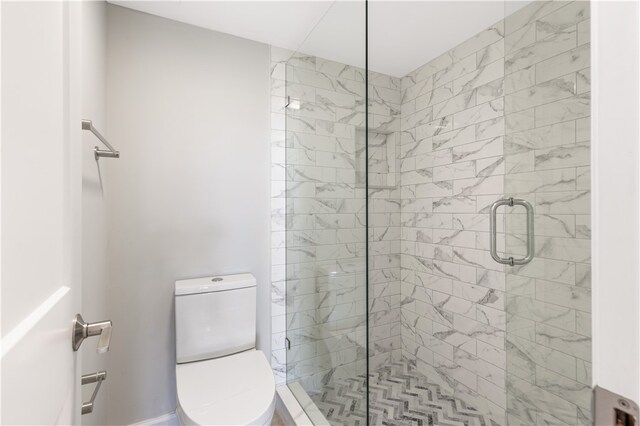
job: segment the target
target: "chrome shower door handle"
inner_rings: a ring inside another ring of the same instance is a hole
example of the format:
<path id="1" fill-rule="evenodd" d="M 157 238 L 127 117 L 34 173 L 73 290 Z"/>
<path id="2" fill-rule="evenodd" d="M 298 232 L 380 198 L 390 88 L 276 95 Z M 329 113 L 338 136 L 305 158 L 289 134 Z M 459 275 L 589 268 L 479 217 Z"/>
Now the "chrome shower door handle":
<path id="1" fill-rule="evenodd" d="M 492 257 L 496 262 L 512 266 L 517 265 L 523 265 L 528 263 L 534 258 L 534 214 L 533 207 L 528 201 L 520 199 L 509 198 L 496 201 L 492 205 L 490 209 L 490 252 Z M 512 207 L 516 205 L 520 205 L 526 208 L 527 232 L 527 253 L 525 257 L 517 259 L 513 257 L 505 258 L 500 257 L 497 252 L 497 209 L 504 205 Z"/>

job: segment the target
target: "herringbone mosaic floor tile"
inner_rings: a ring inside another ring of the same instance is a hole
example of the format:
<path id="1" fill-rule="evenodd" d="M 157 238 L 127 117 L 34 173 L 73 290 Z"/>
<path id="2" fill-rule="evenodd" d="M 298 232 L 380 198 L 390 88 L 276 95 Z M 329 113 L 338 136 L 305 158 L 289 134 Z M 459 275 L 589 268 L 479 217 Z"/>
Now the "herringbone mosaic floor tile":
<path id="1" fill-rule="evenodd" d="M 407 426 L 411 425 L 422 426 L 498 426 L 493 421 L 458 399 L 442 394 L 439 386 L 428 382 L 426 378 L 415 370 L 406 362 L 398 362 L 382 368 L 370 374 L 370 425 Z M 331 380 L 326 385 L 323 393 L 309 395 L 332 425 L 365 426 L 366 402 L 364 376 L 343 380 Z"/>

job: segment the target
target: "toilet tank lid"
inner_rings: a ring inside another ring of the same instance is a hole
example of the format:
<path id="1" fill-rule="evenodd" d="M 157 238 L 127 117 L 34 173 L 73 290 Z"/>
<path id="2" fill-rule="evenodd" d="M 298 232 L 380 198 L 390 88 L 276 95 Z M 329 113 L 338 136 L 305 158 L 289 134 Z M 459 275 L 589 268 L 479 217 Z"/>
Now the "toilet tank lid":
<path id="1" fill-rule="evenodd" d="M 181 280 L 175 281 L 175 295 L 178 296 L 184 295 L 206 293 L 223 291 L 251 287 L 256 287 L 256 280 L 254 276 L 248 272 L 244 274 L 240 274 L 221 276 L 213 276 L 198 278 Z"/>

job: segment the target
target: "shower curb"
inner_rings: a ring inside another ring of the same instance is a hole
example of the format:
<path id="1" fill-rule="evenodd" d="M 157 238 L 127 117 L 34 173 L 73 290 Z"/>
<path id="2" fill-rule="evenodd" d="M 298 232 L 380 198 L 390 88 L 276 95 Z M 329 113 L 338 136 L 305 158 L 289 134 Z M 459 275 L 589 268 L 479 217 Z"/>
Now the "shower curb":
<path id="1" fill-rule="evenodd" d="M 280 386 L 276 389 L 277 397 L 277 404 L 276 409 L 283 419 L 286 425 L 307 426 L 329 426 L 330 424 L 314 403 L 308 396 L 300 384 L 298 382 Z M 299 397 L 304 399 L 303 403 L 307 409 L 305 410 L 292 391 L 290 387 L 294 388 Z M 309 412 L 316 421 L 312 421 L 308 414 Z"/>

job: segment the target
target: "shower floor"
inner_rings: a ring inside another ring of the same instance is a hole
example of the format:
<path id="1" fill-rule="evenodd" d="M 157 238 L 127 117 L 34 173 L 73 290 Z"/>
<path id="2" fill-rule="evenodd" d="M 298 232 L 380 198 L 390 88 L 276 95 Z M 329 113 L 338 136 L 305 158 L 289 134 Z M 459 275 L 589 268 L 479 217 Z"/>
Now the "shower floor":
<path id="1" fill-rule="evenodd" d="M 370 412 L 372 425 L 436 425 L 493 426 L 497 424 L 459 399 L 441 394 L 439 385 L 428 383 L 426 377 L 416 371 L 407 362 L 403 361 L 386 366 L 370 374 L 370 398 L 371 408 Z M 330 423 L 336 425 L 365 426 L 365 390 L 364 375 L 356 378 L 330 382 L 324 387 L 324 392 L 310 395 L 311 398 Z"/>

